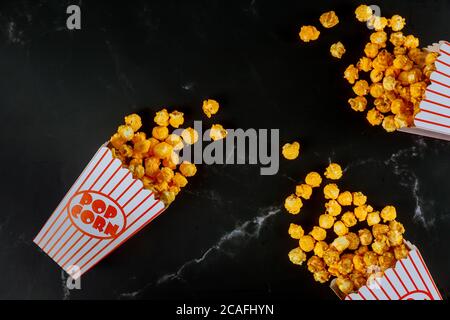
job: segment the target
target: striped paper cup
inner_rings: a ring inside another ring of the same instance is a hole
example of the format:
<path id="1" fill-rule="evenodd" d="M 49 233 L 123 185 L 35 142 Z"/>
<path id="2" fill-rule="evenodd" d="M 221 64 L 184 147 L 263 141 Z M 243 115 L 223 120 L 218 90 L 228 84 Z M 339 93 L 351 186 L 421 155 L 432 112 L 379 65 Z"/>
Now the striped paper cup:
<path id="1" fill-rule="evenodd" d="M 97 152 L 33 241 L 62 268 L 75 279 L 90 269 L 164 211 L 165 207 L 163 203 L 156 199 L 151 191 L 144 189 L 141 181 L 133 178 L 129 169 L 123 168 L 120 160 L 113 158 L 111 151 L 104 145 Z"/>
<path id="2" fill-rule="evenodd" d="M 442 300 L 442 297 L 418 249 L 407 241 L 406 244 L 409 247 L 410 251 L 407 257 L 397 262 L 394 268 L 387 269 L 382 277 L 376 278 L 372 281 L 358 290 L 358 292 L 347 295 L 343 294 L 337 287 L 334 279 L 329 287 L 343 300 Z"/>
<path id="3" fill-rule="evenodd" d="M 425 97 L 420 104 L 420 110 L 416 115 L 414 119 L 414 127 L 401 129 L 400 131 L 448 140 L 450 141 L 450 43 L 446 41 L 442 41 L 426 48 L 429 51 L 438 52 L 439 56 L 435 63 L 436 69 L 431 75 L 431 84 L 426 88 Z"/>

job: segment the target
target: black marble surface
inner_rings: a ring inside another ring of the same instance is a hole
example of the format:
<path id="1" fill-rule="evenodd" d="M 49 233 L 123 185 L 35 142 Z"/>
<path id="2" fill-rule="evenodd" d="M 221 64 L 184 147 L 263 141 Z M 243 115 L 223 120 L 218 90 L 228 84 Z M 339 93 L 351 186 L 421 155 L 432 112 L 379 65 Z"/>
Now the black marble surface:
<path id="1" fill-rule="evenodd" d="M 139 299 L 212 298 L 337 299 L 327 286 L 315 283 L 306 268 L 292 265 L 287 258 L 287 252 L 297 244 L 286 235 L 289 222 L 296 222 L 311 228 L 320 212 L 319 204 L 307 205 L 301 215 L 293 217 L 282 209 L 282 201 L 309 170 L 322 170 L 330 160 L 341 163 L 346 170 L 342 185 L 366 192 L 375 207 L 390 203 L 397 205 L 400 220 L 407 227 L 407 238 L 419 247 L 443 295 L 447 296 L 450 289 L 450 253 L 448 248 L 450 224 L 450 143 L 399 133 L 390 134 L 368 125 L 361 115 L 350 110 L 346 102 L 352 91 L 341 76 L 347 64 L 355 62 L 369 36 L 368 30 L 354 19 L 353 12 L 359 1 L 166 1 L 2 1 L 0 5 L 0 129 L 1 156 L 0 271 L 0 299 Z M 188 120 L 203 119 L 200 106 L 203 99 L 211 96 L 221 102 L 222 108 L 215 120 L 233 128 L 280 128 L 281 143 L 296 139 L 302 142 L 302 156 L 296 161 L 281 160 L 279 174 L 272 176 L 259 176 L 259 166 L 243 165 L 201 166 L 197 175 L 170 209 L 84 276 L 81 290 L 67 290 L 66 275 L 31 241 L 97 149 L 110 135 L 126 114 L 138 112 L 150 119 L 152 113 L 164 106 L 176 107 L 185 112 Z M 407 31 L 418 35 L 424 45 L 450 37 L 448 23 L 450 4 L 448 0 L 407 0 L 403 1 L 377 1 L 386 17 L 399 12 L 407 18 Z M 342 20 L 336 28 L 323 31 L 318 41 L 308 44 L 299 43 L 297 32 L 302 24 L 318 24 L 318 15 L 333 8 Z M 79 3 L 82 11 L 82 30 L 66 30 L 66 6 Z M 349 50 L 341 61 L 331 58 L 328 50 L 331 43 L 340 40 Z"/>

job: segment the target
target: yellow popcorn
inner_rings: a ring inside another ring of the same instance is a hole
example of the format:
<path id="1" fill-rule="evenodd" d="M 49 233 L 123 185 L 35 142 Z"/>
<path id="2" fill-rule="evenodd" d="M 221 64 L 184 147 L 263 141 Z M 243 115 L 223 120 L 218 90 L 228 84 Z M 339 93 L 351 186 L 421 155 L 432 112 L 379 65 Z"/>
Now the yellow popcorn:
<path id="1" fill-rule="evenodd" d="M 346 236 L 338 236 L 331 244 L 331 246 L 334 247 L 337 251 L 342 252 L 348 248 L 350 244 L 350 243 Z"/>
<path id="2" fill-rule="evenodd" d="M 340 165 L 336 163 L 331 163 L 326 169 L 325 173 L 324 174 L 328 179 L 337 180 L 341 178 L 342 176 L 342 169 Z"/>
<path id="3" fill-rule="evenodd" d="M 362 71 L 367 72 L 369 72 L 372 68 L 372 61 L 370 58 L 366 57 L 361 57 L 358 62 L 357 64 L 357 68 Z"/>
<path id="4" fill-rule="evenodd" d="M 367 246 L 371 244 L 373 239 L 372 233 L 367 229 L 360 229 L 358 232 L 358 234 L 361 245 Z"/>
<path id="5" fill-rule="evenodd" d="M 367 100 L 365 97 L 361 96 L 357 96 L 357 97 L 348 99 L 348 102 L 353 110 L 361 112 L 365 111 L 367 104 Z"/>
<path id="6" fill-rule="evenodd" d="M 130 114 L 132 115 L 129 115 L 124 118 L 125 124 L 131 127 L 134 132 L 136 132 L 141 128 L 142 124 L 141 118 L 139 115 L 135 114 Z"/>
<path id="7" fill-rule="evenodd" d="M 300 150 L 300 144 L 296 141 L 292 143 L 286 143 L 282 148 L 282 154 L 285 158 L 289 160 L 293 160 L 297 158 L 299 154 Z"/>
<path id="8" fill-rule="evenodd" d="M 324 187 L 323 191 L 326 199 L 337 199 L 339 195 L 339 189 L 337 185 L 335 184 L 328 184 Z"/>
<path id="9" fill-rule="evenodd" d="M 183 141 L 181 137 L 179 135 L 175 134 L 171 133 L 173 134 L 169 134 L 165 141 L 166 142 L 171 145 L 173 146 L 173 150 L 181 150 L 183 147 Z"/>
<path id="10" fill-rule="evenodd" d="M 163 109 L 157 112 L 154 118 L 154 122 L 159 126 L 168 126 L 169 124 L 169 114 L 167 110 L 168 109 Z"/>
<path id="11" fill-rule="evenodd" d="M 363 257 L 360 255 L 354 255 L 352 260 L 354 267 L 354 269 L 362 273 L 365 273 L 366 271 L 366 265 L 365 265 Z"/>
<path id="12" fill-rule="evenodd" d="M 110 142 L 113 147 L 117 149 L 119 149 L 122 145 L 126 143 L 127 140 L 120 135 L 119 133 L 115 133 L 110 139 Z"/>
<path id="13" fill-rule="evenodd" d="M 338 197 L 337 200 L 341 206 L 349 206 L 352 204 L 353 200 L 352 193 L 348 191 L 344 191 L 346 192 L 341 192 Z"/>
<path id="14" fill-rule="evenodd" d="M 172 179 L 172 183 L 176 186 L 180 188 L 184 187 L 186 186 L 188 182 L 186 178 L 181 174 L 177 172 L 178 173 L 175 173 Z"/>
<path id="15" fill-rule="evenodd" d="M 414 35 L 409 35 L 405 37 L 404 45 L 405 47 L 410 49 L 419 47 L 419 40 L 418 38 L 413 36 Z"/>
<path id="16" fill-rule="evenodd" d="M 376 57 L 379 51 L 379 45 L 372 43 L 367 43 L 364 49 L 364 52 L 368 58 L 372 58 L 372 59 Z"/>
<path id="17" fill-rule="evenodd" d="M 378 82 L 382 81 L 384 74 L 382 70 L 376 69 L 374 68 L 370 73 L 370 77 L 371 81 L 375 83 Z M 369 85 L 369 93 L 370 91 L 371 85 L 370 87 Z"/>
<path id="18" fill-rule="evenodd" d="M 396 246 L 394 248 L 394 254 L 396 259 L 399 260 L 406 258 L 408 255 L 409 250 L 407 248 L 404 244 L 400 244 L 402 245 Z"/>
<path id="19" fill-rule="evenodd" d="M 158 174 L 160 163 L 160 159 L 159 159 L 155 157 L 148 157 L 150 158 L 146 158 L 144 162 L 145 164 L 145 171 L 147 176 L 151 177 L 156 176 L 157 172 Z"/>
<path id="20" fill-rule="evenodd" d="M 306 184 L 301 184 L 296 186 L 296 195 L 305 199 L 306 200 L 310 199 L 310 198 L 312 194 L 312 188 L 310 185 Z"/>
<path id="21" fill-rule="evenodd" d="M 345 236 L 349 242 L 348 250 L 355 250 L 359 247 L 360 243 L 359 236 L 352 232 L 350 232 L 346 235 Z"/>
<path id="22" fill-rule="evenodd" d="M 383 96 L 384 94 L 384 88 L 382 84 L 378 83 L 373 83 L 370 87 L 370 95 L 375 98 L 379 98 Z"/>
<path id="23" fill-rule="evenodd" d="M 287 211 L 292 214 L 297 214 L 299 213 L 301 208 L 303 205 L 302 200 L 294 194 L 288 196 L 285 200 L 284 206 Z"/>
<path id="24" fill-rule="evenodd" d="M 328 248 L 328 244 L 324 241 L 317 241 L 314 248 L 314 254 L 317 256 L 321 258 L 323 258 L 324 253 Z"/>
<path id="25" fill-rule="evenodd" d="M 210 99 L 206 100 L 204 100 L 203 103 L 202 107 L 203 111 L 208 118 L 212 118 L 210 117 L 215 114 L 219 111 L 219 104 L 216 100 Z"/>
<path id="26" fill-rule="evenodd" d="M 338 270 L 341 275 L 346 275 L 350 274 L 353 270 L 353 267 L 354 269 L 352 258 L 353 260 L 353 255 L 351 254 L 346 254 L 342 256 L 341 259 L 338 264 Z"/>
<path id="27" fill-rule="evenodd" d="M 361 22 L 365 22 L 369 20 L 372 16 L 373 12 L 371 8 L 369 6 L 365 5 L 361 5 L 357 7 L 355 11 L 356 18 Z"/>
<path id="28" fill-rule="evenodd" d="M 306 261 L 306 254 L 300 248 L 296 248 L 292 250 L 291 250 L 288 255 L 289 259 L 293 264 L 300 265 L 305 261 Z"/>
<path id="29" fill-rule="evenodd" d="M 324 253 L 323 258 L 325 263 L 329 266 L 337 264 L 340 258 L 340 253 L 337 249 L 332 246 L 330 246 Z"/>
<path id="30" fill-rule="evenodd" d="M 394 254 L 391 252 L 385 252 L 378 258 L 379 264 L 381 269 L 384 270 L 394 267 L 396 262 Z"/>
<path id="31" fill-rule="evenodd" d="M 350 294 L 353 290 L 354 289 L 353 282 L 350 280 L 346 278 L 338 277 L 336 281 L 336 284 L 340 291 L 345 294 Z"/>
<path id="32" fill-rule="evenodd" d="M 383 88 L 388 91 L 390 91 L 394 90 L 397 82 L 395 76 L 385 76 L 383 79 Z"/>
<path id="33" fill-rule="evenodd" d="M 359 70 L 352 64 L 348 66 L 344 72 L 344 77 L 350 84 L 354 84 L 357 79 L 358 81 L 359 77 Z"/>
<path id="34" fill-rule="evenodd" d="M 382 123 L 384 116 L 375 108 L 373 108 L 369 110 L 366 117 L 368 121 L 372 126 L 379 125 Z"/>
<path id="35" fill-rule="evenodd" d="M 150 150 L 151 144 L 152 143 L 148 140 L 145 140 L 137 142 L 134 145 L 134 152 L 139 153 L 146 153 Z"/>
<path id="36" fill-rule="evenodd" d="M 368 94 L 369 92 L 369 85 L 367 81 L 365 80 L 358 80 L 354 85 L 352 88 L 355 94 L 359 96 L 364 96 Z"/>
<path id="37" fill-rule="evenodd" d="M 396 210 L 394 206 L 387 206 L 383 208 L 381 212 L 381 218 L 382 218 L 384 222 L 391 221 L 395 220 L 397 215 L 396 212 Z"/>
<path id="38" fill-rule="evenodd" d="M 366 196 L 361 192 L 353 192 L 353 205 L 356 206 L 361 206 L 365 204 L 367 200 L 367 196 Z"/>
<path id="39" fill-rule="evenodd" d="M 345 54 L 346 50 L 343 44 L 339 41 L 339 42 L 332 44 L 330 48 L 330 52 L 333 57 L 340 59 Z"/>
<path id="40" fill-rule="evenodd" d="M 159 141 L 164 140 L 168 137 L 169 133 L 169 131 L 167 127 L 163 126 L 157 126 L 152 129 L 152 136 L 156 139 L 161 140 Z"/>
<path id="41" fill-rule="evenodd" d="M 170 117 L 169 122 L 169 123 L 172 127 L 177 128 L 183 124 L 184 122 L 184 113 L 178 111 L 174 111 L 169 114 Z"/>
<path id="42" fill-rule="evenodd" d="M 394 220 L 389 222 L 389 227 L 391 231 L 395 231 L 398 232 L 402 234 L 405 232 L 405 228 L 404 228 L 403 224 L 397 221 Z"/>
<path id="43" fill-rule="evenodd" d="M 389 230 L 389 226 L 382 224 L 376 224 L 372 226 L 372 232 L 373 236 L 377 239 L 381 239 L 383 235 L 386 235 Z"/>
<path id="44" fill-rule="evenodd" d="M 227 136 L 227 130 L 222 127 L 222 125 L 218 124 L 213 124 L 210 131 L 210 138 L 214 141 L 215 141 L 223 139 Z"/>
<path id="45" fill-rule="evenodd" d="M 346 227 L 352 227 L 356 225 L 357 224 L 357 220 L 353 212 L 347 211 L 349 212 L 346 212 L 342 215 L 341 220 L 344 223 Z"/>
<path id="46" fill-rule="evenodd" d="M 312 40 L 317 40 L 320 34 L 320 32 L 313 26 L 302 26 L 300 31 L 299 34 L 301 40 L 305 42 L 314 41 Z"/>
<path id="47" fill-rule="evenodd" d="M 316 241 L 320 241 L 325 240 L 327 234 L 325 229 L 324 229 L 320 227 L 314 226 L 310 234 Z"/>
<path id="48" fill-rule="evenodd" d="M 184 142 L 191 145 L 197 142 L 199 138 L 198 132 L 194 129 L 190 127 L 188 127 L 182 131 L 181 136 L 182 137 Z"/>
<path id="49" fill-rule="evenodd" d="M 131 157 L 133 154 L 133 150 L 131 146 L 124 144 L 119 149 L 120 154 L 124 157 Z"/>
<path id="50" fill-rule="evenodd" d="M 388 132 L 394 132 L 397 128 L 395 122 L 393 114 L 388 116 L 384 117 L 382 124 L 382 127 Z"/>
<path id="51" fill-rule="evenodd" d="M 304 232 L 303 228 L 299 225 L 292 223 L 291 223 L 288 230 L 288 234 L 292 237 L 291 238 L 299 240 L 304 234 Z"/>
<path id="52" fill-rule="evenodd" d="M 339 236 L 345 236 L 349 231 L 349 230 L 342 221 L 336 221 L 334 224 L 333 229 L 335 233 Z"/>
<path id="53" fill-rule="evenodd" d="M 313 273 L 315 273 L 321 271 L 325 269 L 325 264 L 321 258 L 316 256 L 312 256 L 308 261 L 307 264 L 308 270 Z"/>
<path id="54" fill-rule="evenodd" d="M 386 252 L 389 248 L 389 246 L 385 241 L 381 240 L 376 240 L 372 243 L 371 247 L 373 251 L 379 255 L 381 255 Z"/>
<path id="55" fill-rule="evenodd" d="M 319 226 L 324 229 L 330 229 L 333 225 L 335 220 L 334 216 L 327 214 L 323 214 L 319 216 Z"/>
<path id="56" fill-rule="evenodd" d="M 385 46 L 385 44 L 387 40 L 387 33 L 383 31 L 375 31 L 377 32 L 372 33 L 370 37 L 370 40 L 371 42 L 380 46 Z"/>
<path id="57" fill-rule="evenodd" d="M 371 25 L 373 26 L 376 31 L 382 31 L 387 25 L 388 27 L 389 21 L 385 17 L 373 16 L 371 20 L 370 21 Z"/>
<path id="58" fill-rule="evenodd" d="M 368 213 L 373 211 L 373 208 L 369 205 L 363 205 L 359 206 L 354 209 L 354 213 L 357 218 L 360 222 L 366 220 L 367 215 Z"/>
<path id="59" fill-rule="evenodd" d="M 403 243 L 403 236 L 401 232 L 395 231 L 390 230 L 390 231 L 387 232 L 387 237 L 391 246 L 395 246 L 400 245 Z"/>
<path id="60" fill-rule="evenodd" d="M 390 20 L 390 21 L 389 25 L 392 30 L 397 32 L 403 29 L 406 23 L 404 18 L 399 15 L 393 15 Z"/>
<path id="61" fill-rule="evenodd" d="M 309 252 L 313 250 L 315 245 L 315 241 L 313 237 L 309 235 L 305 235 L 301 237 L 299 241 L 299 247 L 305 252 Z"/>
<path id="62" fill-rule="evenodd" d="M 179 169 L 182 175 L 186 177 L 191 177 L 195 175 L 197 171 L 196 165 L 187 161 L 182 161 L 184 162 L 180 164 Z"/>
<path id="63" fill-rule="evenodd" d="M 315 172 L 312 172 L 308 173 L 305 179 L 306 184 L 307 184 L 314 188 L 315 187 L 319 187 L 322 181 L 322 179 L 319 173 Z"/>
<path id="64" fill-rule="evenodd" d="M 131 141 L 134 136 L 134 132 L 132 127 L 127 125 L 121 125 L 120 127 L 119 125 L 118 131 L 117 131 L 120 137 L 127 141 Z"/>
<path id="65" fill-rule="evenodd" d="M 333 200 L 330 200 L 325 204 L 326 212 L 331 215 L 334 216 L 338 216 L 341 212 L 342 209 L 338 202 L 336 200 L 332 199 Z"/>
<path id="66" fill-rule="evenodd" d="M 322 14 L 319 19 L 323 27 L 327 28 L 331 28 L 335 26 L 339 23 L 339 19 L 337 15 L 336 15 L 334 11 L 330 11 Z"/>
<path id="67" fill-rule="evenodd" d="M 154 146 L 153 150 L 153 154 L 160 159 L 164 159 L 168 157 L 172 154 L 173 150 L 173 147 L 169 144 L 165 142 L 161 142 Z"/>
<path id="68" fill-rule="evenodd" d="M 375 252 L 369 251 L 365 253 L 364 253 L 363 257 L 365 265 L 368 267 L 370 267 L 377 266 L 378 262 L 378 256 Z"/>
<path id="69" fill-rule="evenodd" d="M 313 275 L 315 281 L 322 283 L 326 283 L 330 278 L 330 274 L 329 272 L 325 270 L 320 270 L 322 271 L 315 272 Z"/>
<path id="70" fill-rule="evenodd" d="M 374 211 L 376 212 L 372 212 L 368 213 L 367 218 L 367 222 L 369 226 L 372 226 L 379 223 L 381 220 L 380 216 L 378 211 Z"/>

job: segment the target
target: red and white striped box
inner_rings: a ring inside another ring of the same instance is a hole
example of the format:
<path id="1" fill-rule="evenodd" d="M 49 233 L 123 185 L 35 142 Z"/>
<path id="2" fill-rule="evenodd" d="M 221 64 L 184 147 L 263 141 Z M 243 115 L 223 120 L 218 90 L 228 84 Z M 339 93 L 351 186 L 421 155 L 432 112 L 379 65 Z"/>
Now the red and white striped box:
<path id="1" fill-rule="evenodd" d="M 450 141 L 450 43 L 446 41 L 442 41 L 426 48 L 429 51 L 438 52 L 439 56 L 435 63 L 437 69 L 431 73 L 431 84 L 426 88 L 425 97 L 420 104 L 420 110 L 416 115 L 414 119 L 414 127 L 400 129 L 400 131 L 410 133 L 442 139 Z"/>
<path id="2" fill-rule="evenodd" d="M 333 280 L 330 286 L 333 291 L 343 300 L 442 300 L 442 297 L 418 249 L 408 241 L 406 244 L 410 250 L 407 257 L 397 262 L 394 268 L 387 269 L 384 273 L 382 277 L 376 278 L 372 281 L 358 290 L 358 292 L 347 295 L 340 292 Z"/>
<path id="3" fill-rule="evenodd" d="M 133 178 L 131 172 L 122 166 L 121 160 L 113 158 L 111 151 L 104 145 L 97 152 L 35 238 L 34 242 L 71 276 L 76 279 L 95 265 L 164 211 L 165 207 L 163 203 L 156 199 L 151 191 L 144 189 L 141 181 Z"/>

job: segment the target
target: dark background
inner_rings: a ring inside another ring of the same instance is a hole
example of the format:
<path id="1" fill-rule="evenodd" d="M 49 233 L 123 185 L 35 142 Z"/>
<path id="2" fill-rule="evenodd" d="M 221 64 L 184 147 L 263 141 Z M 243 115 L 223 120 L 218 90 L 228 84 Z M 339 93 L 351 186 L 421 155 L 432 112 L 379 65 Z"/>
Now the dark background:
<path id="1" fill-rule="evenodd" d="M 361 190 L 368 194 L 370 202 L 377 207 L 390 203 L 397 206 L 400 220 L 407 227 L 407 238 L 419 247 L 443 295 L 447 296 L 450 289 L 449 266 L 450 190 L 450 143 L 399 133 L 388 134 L 381 128 L 371 128 L 362 115 L 352 111 L 346 104 L 352 90 L 342 78 L 344 67 L 357 61 L 369 36 L 369 30 L 354 18 L 354 10 L 360 1 L 172 1 L 79 1 L 0 1 L 0 130 L 1 155 L 0 174 L 0 299 L 63 299 L 136 298 L 159 299 L 210 298 L 337 299 L 328 287 L 314 282 L 306 268 L 292 265 L 286 255 L 297 243 L 286 235 L 289 222 L 298 222 L 308 229 L 315 223 L 322 209 L 318 201 L 312 201 L 299 216 L 291 216 L 282 209 L 283 200 L 309 170 L 322 171 L 331 159 L 347 169 L 342 184 L 352 190 Z M 209 97 L 219 100 L 222 108 L 213 121 L 235 128 L 280 128 L 281 144 L 296 139 L 302 144 L 301 157 L 295 161 L 281 160 L 279 174 L 272 176 L 259 176 L 259 166 L 202 166 L 187 188 L 164 214 L 81 278 L 82 290 L 66 290 L 66 277 L 55 263 L 39 250 L 32 240 L 96 150 L 116 129 L 125 114 L 139 112 L 150 123 L 153 113 L 162 107 L 178 108 L 186 114 L 187 120 L 202 119 L 201 101 Z M 449 0 L 370 1 L 381 6 L 384 17 L 397 13 L 407 17 L 406 32 L 418 35 L 424 46 L 449 37 Z M 307 44 L 299 42 L 298 31 L 302 24 L 318 25 L 319 14 L 335 9 L 341 21 L 337 27 L 323 31 L 318 41 Z M 80 3 L 82 12 L 82 30 L 73 32 L 66 29 L 66 6 Z M 328 46 L 339 40 L 346 44 L 347 52 L 341 61 L 331 58 Z"/>

